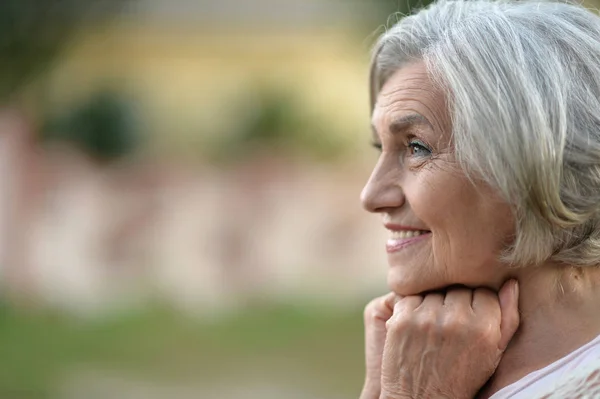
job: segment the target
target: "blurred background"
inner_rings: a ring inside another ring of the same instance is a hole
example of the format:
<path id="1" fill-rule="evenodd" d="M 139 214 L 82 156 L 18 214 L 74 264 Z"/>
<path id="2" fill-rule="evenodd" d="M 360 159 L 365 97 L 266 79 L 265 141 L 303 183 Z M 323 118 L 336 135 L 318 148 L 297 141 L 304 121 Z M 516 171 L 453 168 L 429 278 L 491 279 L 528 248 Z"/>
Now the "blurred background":
<path id="1" fill-rule="evenodd" d="M 220 398 L 313 398 L 332 399 L 358 397 L 363 377 L 362 309 L 368 300 L 386 292 L 385 233 L 378 219 L 361 210 L 358 196 L 378 156 L 370 147 L 367 77 L 370 47 L 380 32 L 399 17 L 389 16 L 427 3 L 409 0 L 0 0 L 0 398 Z"/>

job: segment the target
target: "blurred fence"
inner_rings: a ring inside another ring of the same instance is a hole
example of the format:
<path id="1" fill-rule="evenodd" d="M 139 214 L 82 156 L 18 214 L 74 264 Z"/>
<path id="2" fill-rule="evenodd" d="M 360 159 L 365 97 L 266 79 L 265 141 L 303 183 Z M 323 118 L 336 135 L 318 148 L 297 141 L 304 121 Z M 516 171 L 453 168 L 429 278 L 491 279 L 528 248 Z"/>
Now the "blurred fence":
<path id="1" fill-rule="evenodd" d="M 14 198 L 19 210 L 11 213 L 9 232 L 23 231 L 20 244 L 9 246 L 7 256 L 19 264 L 18 274 L 29 281 L 15 280 L 34 297 L 73 310 L 92 310 L 97 306 L 133 300 L 162 298 L 187 310 L 202 312 L 255 297 L 278 300 L 286 296 L 335 300 L 359 298 L 381 284 L 384 268 L 382 230 L 376 220 L 359 212 L 358 192 L 366 176 L 364 169 L 354 166 L 308 165 L 304 162 L 281 158 L 260 159 L 227 169 L 206 165 L 192 167 L 153 161 L 127 162 L 109 167 L 97 165 L 82 153 L 57 147 L 50 150 L 19 155 L 17 159 L 33 161 L 26 167 L 26 174 L 12 171 L 7 175 L 24 177 L 28 188 L 21 198 Z M 17 166 L 8 164 L 9 172 Z"/>
<path id="2" fill-rule="evenodd" d="M 36 60 L 47 64 L 10 97 L 2 117 L 3 185 L 0 246 L 3 281 L 13 298 L 84 312 L 162 299 L 192 312 L 206 312 L 257 298 L 281 300 L 285 297 L 319 298 L 333 302 L 360 300 L 384 287 L 383 233 L 376 219 L 362 213 L 357 199 L 375 156 L 368 155 L 368 114 L 366 99 L 366 66 L 370 24 L 389 4 L 350 2 L 191 2 L 182 0 L 168 3 L 146 0 L 123 3 L 117 18 L 100 21 L 87 12 L 87 23 L 59 31 L 54 58 Z M 23 46 L 36 39 L 33 33 L 20 41 Z"/>

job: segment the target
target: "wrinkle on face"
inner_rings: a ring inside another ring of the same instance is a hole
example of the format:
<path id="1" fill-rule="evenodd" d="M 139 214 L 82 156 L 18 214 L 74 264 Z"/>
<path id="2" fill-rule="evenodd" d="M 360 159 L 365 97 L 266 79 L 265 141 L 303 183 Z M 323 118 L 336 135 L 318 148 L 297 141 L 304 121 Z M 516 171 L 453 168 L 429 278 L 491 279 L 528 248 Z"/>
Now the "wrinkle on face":
<path id="1" fill-rule="evenodd" d="M 452 125 L 445 92 L 433 84 L 423 62 L 417 62 L 403 68 L 392 75 L 383 86 L 373 109 L 372 122 L 376 139 L 383 145 L 380 158 L 363 192 L 363 204 L 367 210 L 381 214 L 387 222 L 432 232 L 430 238 L 400 251 L 389 255 L 390 268 L 387 280 L 391 289 L 401 295 L 410 295 L 451 285 L 484 286 L 493 287 L 503 281 L 504 271 L 499 261 L 499 254 L 505 247 L 507 235 L 512 235 L 514 230 L 512 213 L 490 188 L 478 182 L 475 186 L 455 161 L 452 139 Z M 417 156 L 409 150 L 415 139 L 431 147 L 430 156 Z M 415 123 L 392 133 L 394 121 L 412 119 Z M 416 113 L 427 120 L 429 124 L 419 123 L 419 118 L 411 118 Z"/>
<path id="2" fill-rule="evenodd" d="M 393 116 L 394 113 L 412 111 L 422 115 L 432 125 L 440 140 L 445 138 L 449 141 L 446 128 L 450 125 L 450 119 L 445 98 L 441 90 L 432 84 L 423 63 L 416 63 L 403 68 L 405 76 L 401 83 L 394 85 L 385 84 L 377 99 L 373 112 L 373 125 L 385 130 L 385 124 L 390 122 L 385 116 Z M 392 76 L 388 82 L 394 77 Z"/>

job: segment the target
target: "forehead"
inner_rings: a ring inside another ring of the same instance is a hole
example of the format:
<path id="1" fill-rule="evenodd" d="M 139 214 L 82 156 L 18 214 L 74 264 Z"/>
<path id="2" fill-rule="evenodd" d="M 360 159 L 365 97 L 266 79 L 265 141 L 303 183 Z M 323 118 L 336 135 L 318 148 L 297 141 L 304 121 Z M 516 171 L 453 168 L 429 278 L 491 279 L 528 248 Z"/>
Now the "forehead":
<path id="1" fill-rule="evenodd" d="M 433 83 L 423 62 L 416 62 L 398 70 L 386 81 L 377 97 L 377 101 L 373 110 L 372 121 L 373 125 L 378 131 L 382 131 L 392 121 L 410 114 L 418 114 L 423 117 L 432 125 L 433 129 L 441 133 L 449 131 L 450 121 L 445 93 Z"/>

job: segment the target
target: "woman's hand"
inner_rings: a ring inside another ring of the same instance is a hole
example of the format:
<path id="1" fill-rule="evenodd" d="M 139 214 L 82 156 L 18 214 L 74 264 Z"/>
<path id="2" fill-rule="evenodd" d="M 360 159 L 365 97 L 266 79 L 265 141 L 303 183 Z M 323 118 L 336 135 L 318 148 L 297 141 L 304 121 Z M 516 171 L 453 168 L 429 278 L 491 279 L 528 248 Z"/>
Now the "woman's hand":
<path id="1" fill-rule="evenodd" d="M 394 304 L 398 297 L 394 293 L 390 293 L 384 296 L 379 297 L 371 301 L 364 309 L 365 343 L 366 375 L 365 382 L 360 399 L 379 399 L 381 388 L 381 370 L 383 353 L 387 330 L 386 327 L 386 322 L 392 317 Z"/>
<path id="2" fill-rule="evenodd" d="M 518 301 L 518 286 L 515 280 L 505 283 L 498 294 L 486 289 L 451 289 L 444 293 L 431 293 L 424 296 L 410 296 L 398 299 L 395 303 L 392 315 L 386 323 L 387 330 L 381 366 L 380 399 L 429 398 L 473 398 L 494 372 L 505 349 L 519 325 Z M 377 366 L 373 357 L 373 367 Z M 370 333 L 375 334 L 374 328 Z"/>

